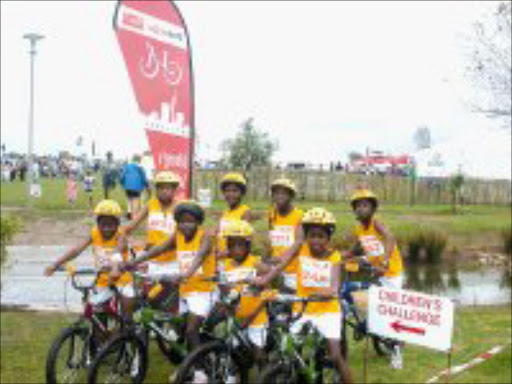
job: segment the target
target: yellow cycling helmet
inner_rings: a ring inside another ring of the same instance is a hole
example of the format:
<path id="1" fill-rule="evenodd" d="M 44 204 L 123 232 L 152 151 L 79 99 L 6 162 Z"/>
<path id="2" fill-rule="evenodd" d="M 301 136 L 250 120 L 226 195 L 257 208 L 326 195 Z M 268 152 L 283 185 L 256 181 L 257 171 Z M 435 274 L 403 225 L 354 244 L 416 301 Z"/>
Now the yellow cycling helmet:
<path id="1" fill-rule="evenodd" d="M 271 184 L 271 191 L 272 191 L 277 187 L 282 187 L 286 189 L 292 193 L 292 196 L 295 196 L 297 192 L 295 184 L 290 180 L 286 178 L 280 178 L 276 180 Z"/>
<path id="2" fill-rule="evenodd" d="M 119 204 L 115 201 L 110 199 L 100 201 L 95 208 L 94 213 L 97 216 L 113 216 L 119 218 L 120 218 L 122 214 L 122 210 Z"/>
<path id="3" fill-rule="evenodd" d="M 242 194 L 245 194 L 247 186 L 247 184 L 246 180 L 242 174 L 238 173 L 229 173 L 225 175 L 224 175 L 222 179 L 221 178 L 220 186 L 221 190 L 224 190 L 227 185 L 232 184 L 238 185 L 241 189 L 242 190 Z"/>
<path id="4" fill-rule="evenodd" d="M 377 197 L 371 190 L 367 189 L 359 189 L 354 192 L 351 198 L 351 204 L 353 208 L 354 209 L 355 209 L 355 205 L 357 201 L 365 199 L 371 201 L 374 205 L 376 209 L 378 206 L 378 201 Z"/>
<path id="5" fill-rule="evenodd" d="M 320 207 L 316 207 L 307 211 L 304 215 L 302 221 L 302 225 L 306 234 L 312 226 L 319 226 L 324 227 L 327 231 L 330 238 L 334 232 L 336 224 L 336 220 L 333 214 L 325 209 Z"/>
<path id="6" fill-rule="evenodd" d="M 174 173 L 170 171 L 161 171 L 156 174 L 156 175 L 154 179 L 154 184 L 156 185 L 165 183 L 174 184 L 178 186 L 180 183 L 180 177 Z"/>
<path id="7" fill-rule="evenodd" d="M 253 228 L 251 224 L 244 220 L 240 220 L 230 220 L 223 230 L 221 234 L 222 236 L 227 238 L 230 237 L 241 237 L 246 238 L 249 240 L 251 239 L 253 232 Z"/>

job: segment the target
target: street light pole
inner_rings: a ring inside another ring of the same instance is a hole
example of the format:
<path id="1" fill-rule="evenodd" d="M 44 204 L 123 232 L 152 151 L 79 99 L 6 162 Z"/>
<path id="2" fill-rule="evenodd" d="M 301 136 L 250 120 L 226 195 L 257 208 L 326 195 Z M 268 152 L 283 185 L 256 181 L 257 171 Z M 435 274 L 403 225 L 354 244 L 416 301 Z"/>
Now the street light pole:
<path id="1" fill-rule="evenodd" d="M 34 33 L 23 34 L 23 38 L 29 39 L 31 45 L 31 49 L 29 52 L 31 56 L 31 64 L 30 87 L 30 102 L 29 113 L 28 142 L 27 177 L 27 197 L 29 204 L 31 200 L 30 189 L 33 182 L 32 162 L 33 152 L 33 141 L 34 101 L 34 60 L 36 52 L 36 45 L 37 41 L 43 39 L 45 36 Z"/>

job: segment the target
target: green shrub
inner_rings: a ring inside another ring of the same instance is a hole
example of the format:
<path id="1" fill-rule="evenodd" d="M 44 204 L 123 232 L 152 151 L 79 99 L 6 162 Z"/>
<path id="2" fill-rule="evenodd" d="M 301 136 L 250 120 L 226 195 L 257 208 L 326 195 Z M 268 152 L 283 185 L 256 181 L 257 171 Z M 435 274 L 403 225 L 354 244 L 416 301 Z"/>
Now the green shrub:
<path id="1" fill-rule="evenodd" d="M 2 267 L 6 257 L 6 247 L 8 243 L 12 238 L 14 234 L 18 231 L 20 227 L 20 223 L 18 219 L 13 217 L 7 216 L 0 216 L 0 264 Z"/>
<path id="2" fill-rule="evenodd" d="M 440 262 L 448 241 L 445 233 L 432 229 L 426 229 L 422 228 L 408 234 L 408 235 L 405 241 L 408 251 L 408 261 L 412 264 L 420 263 L 435 264 Z"/>

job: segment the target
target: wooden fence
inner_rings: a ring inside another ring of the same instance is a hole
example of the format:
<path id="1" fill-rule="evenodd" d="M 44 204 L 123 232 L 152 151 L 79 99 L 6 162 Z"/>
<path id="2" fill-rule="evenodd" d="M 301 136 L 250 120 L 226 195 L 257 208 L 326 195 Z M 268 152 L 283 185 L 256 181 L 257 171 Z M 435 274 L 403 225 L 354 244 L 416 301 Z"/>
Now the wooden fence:
<path id="1" fill-rule="evenodd" d="M 298 170 L 283 170 L 260 168 L 249 171 L 245 175 L 248 181 L 248 199 L 253 201 L 262 200 L 268 200 L 271 182 L 280 177 L 287 177 L 295 182 L 299 191 L 298 198 L 302 200 L 331 202 L 348 201 L 353 190 L 363 183 L 369 186 L 379 197 L 384 203 L 407 204 L 412 202 L 419 204 L 451 204 L 450 179 L 418 179 L 414 182 L 407 177 L 392 175 L 370 175 L 348 174 L 332 171 Z M 499 180 L 465 179 L 461 192 L 462 199 L 464 204 L 482 204 L 503 205 L 512 204 L 512 186 L 510 180 Z M 219 184 L 222 177 L 228 171 L 222 170 L 202 170 L 195 170 L 194 181 L 194 196 L 197 196 L 197 189 L 211 189 L 212 199 L 222 199 Z"/>

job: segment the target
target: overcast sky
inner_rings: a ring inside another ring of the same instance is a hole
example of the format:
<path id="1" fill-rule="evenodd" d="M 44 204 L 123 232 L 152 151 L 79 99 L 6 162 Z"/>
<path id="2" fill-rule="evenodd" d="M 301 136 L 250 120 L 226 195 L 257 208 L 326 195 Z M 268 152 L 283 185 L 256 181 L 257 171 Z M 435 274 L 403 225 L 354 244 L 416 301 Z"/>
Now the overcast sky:
<path id="1" fill-rule="evenodd" d="M 466 104 L 473 90 L 463 74 L 466 40 L 472 23 L 488 14 L 495 4 L 490 2 L 199 2 L 177 1 L 188 27 L 192 46 L 196 99 L 196 124 L 200 155 L 215 158 L 221 141 L 234 135 L 243 119 L 254 117 L 256 126 L 279 142 L 278 161 L 343 161 L 350 150 L 364 151 L 366 146 L 395 153 L 410 152 L 413 148 L 412 137 L 417 126 L 429 126 L 435 144 L 460 143 L 474 167 L 499 169 L 499 176 L 510 175 L 510 133 L 502 129 L 497 122 L 472 114 Z M 111 148 L 118 157 L 147 149 L 147 143 L 126 69 L 112 26 L 115 2 L 101 1 L 7 2 L 1 1 L 1 140 L 9 150 L 26 151 L 29 101 L 29 43 L 21 37 L 26 32 L 39 32 L 47 37 L 38 44 L 36 60 L 35 127 L 36 153 L 56 152 L 61 149 L 75 150 L 74 144 L 78 136 L 84 136 L 87 147 L 94 138 L 100 154 Z"/>

